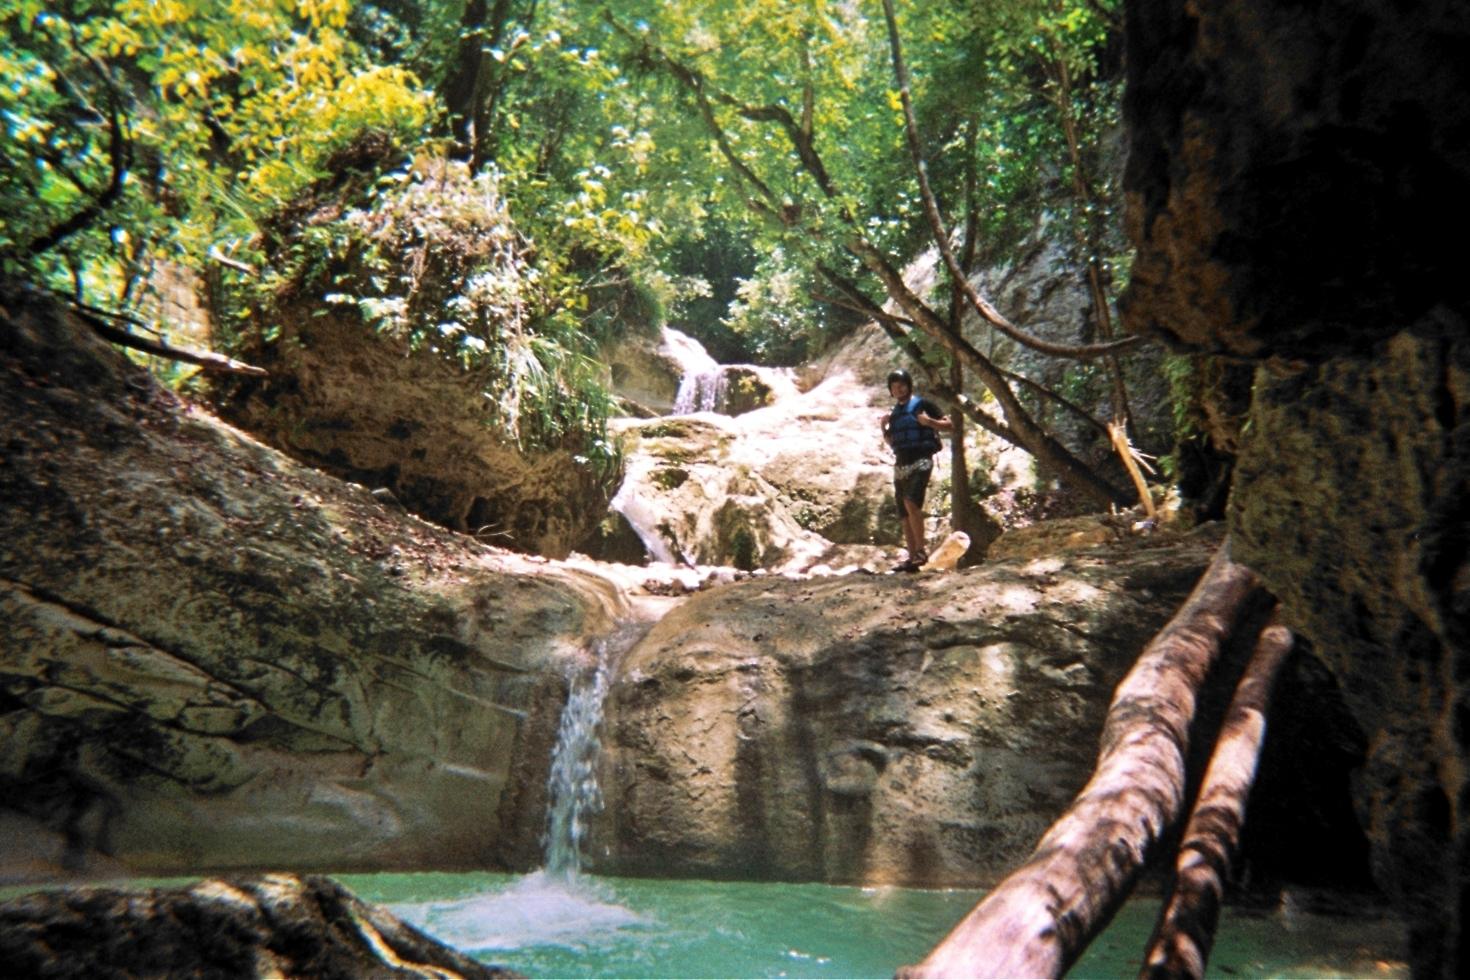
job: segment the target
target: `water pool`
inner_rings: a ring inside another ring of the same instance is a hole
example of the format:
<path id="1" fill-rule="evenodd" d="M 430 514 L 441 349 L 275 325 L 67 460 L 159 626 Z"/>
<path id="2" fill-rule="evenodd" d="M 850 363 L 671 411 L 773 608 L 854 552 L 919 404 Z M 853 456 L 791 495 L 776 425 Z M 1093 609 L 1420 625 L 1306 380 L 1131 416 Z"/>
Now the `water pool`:
<path id="1" fill-rule="evenodd" d="M 891 977 L 897 967 L 918 961 L 980 897 L 978 891 L 840 887 L 823 885 L 640 879 L 582 876 L 421 873 L 337 876 L 363 899 L 388 905 L 398 915 L 457 948 L 535 977 Z M 1272 911 L 1225 910 L 1208 974 L 1219 977 L 1406 977 L 1402 958 L 1403 930 L 1394 920 L 1378 915 L 1340 916 L 1296 909 L 1290 903 Z M 1130 901 L 1070 974 L 1074 977 L 1136 977 L 1140 958 L 1158 911 L 1158 901 Z"/>

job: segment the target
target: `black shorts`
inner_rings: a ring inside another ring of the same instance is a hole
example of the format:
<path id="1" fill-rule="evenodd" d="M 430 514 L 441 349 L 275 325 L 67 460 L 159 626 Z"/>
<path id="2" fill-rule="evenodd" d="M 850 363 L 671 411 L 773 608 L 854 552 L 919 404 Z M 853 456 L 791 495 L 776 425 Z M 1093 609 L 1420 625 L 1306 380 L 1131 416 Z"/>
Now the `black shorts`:
<path id="1" fill-rule="evenodd" d="M 912 468 L 903 476 L 897 474 L 906 467 L 895 467 L 894 487 L 895 503 L 901 518 L 905 515 L 904 499 L 913 502 L 918 509 L 922 510 L 929 481 L 933 471 L 932 460 L 926 459 L 921 461 L 930 465 L 921 466 L 910 464 Z"/>

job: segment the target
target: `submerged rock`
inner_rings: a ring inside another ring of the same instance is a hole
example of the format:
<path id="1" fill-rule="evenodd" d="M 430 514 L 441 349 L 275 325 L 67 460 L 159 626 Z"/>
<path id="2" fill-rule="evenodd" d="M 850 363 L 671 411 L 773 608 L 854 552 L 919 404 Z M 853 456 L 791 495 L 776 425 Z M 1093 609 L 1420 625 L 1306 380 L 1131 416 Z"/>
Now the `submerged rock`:
<path id="1" fill-rule="evenodd" d="M 246 878 L 210 879 L 185 888 L 134 890 L 87 888 L 39 892 L 0 903 L 0 960 L 10 975 L 55 978 L 182 976 L 260 977 L 362 977 L 484 980 L 523 976 L 503 968 L 479 963 L 406 924 L 382 908 L 361 901 L 340 884 L 326 877 L 275 874 Z"/>

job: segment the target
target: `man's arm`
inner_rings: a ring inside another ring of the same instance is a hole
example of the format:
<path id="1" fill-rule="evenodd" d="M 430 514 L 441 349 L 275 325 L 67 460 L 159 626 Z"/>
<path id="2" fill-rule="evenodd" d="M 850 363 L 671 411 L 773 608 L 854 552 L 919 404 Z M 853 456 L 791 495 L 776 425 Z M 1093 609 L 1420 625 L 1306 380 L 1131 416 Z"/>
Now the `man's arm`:
<path id="1" fill-rule="evenodd" d="M 953 424 L 948 415 L 942 414 L 935 416 L 928 413 L 927 409 L 933 409 L 936 413 L 940 410 L 931 403 L 926 402 L 916 413 L 915 418 L 920 424 L 938 431 L 948 432 L 952 430 Z"/>

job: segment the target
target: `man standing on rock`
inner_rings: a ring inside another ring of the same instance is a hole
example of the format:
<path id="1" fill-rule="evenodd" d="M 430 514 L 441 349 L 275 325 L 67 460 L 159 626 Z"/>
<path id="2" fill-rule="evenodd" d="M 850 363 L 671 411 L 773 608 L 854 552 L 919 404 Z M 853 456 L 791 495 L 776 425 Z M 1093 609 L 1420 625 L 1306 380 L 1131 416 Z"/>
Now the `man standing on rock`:
<path id="1" fill-rule="evenodd" d="M 895 452 L 894 487 L 896 504 L 903 527 L 908 558 L 895 567 L 895 571 L 915 572 L 927 561 L 923 507 L 925 495 L 933 468 L 932 457 L 942 448 L 938 432 L 952 430 L 952 421 L 933 403 L 914 394 L 911 376 L 906 370 L 898 369 L 888 374 L 888 389 L 895 402 L 892 411 L 879 420 L 884 440 Z"/>

